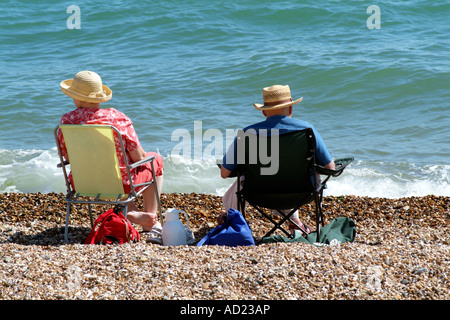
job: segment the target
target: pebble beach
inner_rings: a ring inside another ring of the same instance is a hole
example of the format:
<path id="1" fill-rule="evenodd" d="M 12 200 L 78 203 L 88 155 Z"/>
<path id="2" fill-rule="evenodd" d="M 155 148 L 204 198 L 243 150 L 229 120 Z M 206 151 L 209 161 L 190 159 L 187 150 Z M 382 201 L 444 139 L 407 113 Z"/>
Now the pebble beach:
<path id="1" fill-rule="evenodd" d="M 63 193 L 35 194 L 1 193 L 0 201 L 0 299 L 7 300 L 252 300 L 448 300 L 450 296 L 449 272 L 450 266 L 450 239 L 449 234 L 450 198 L 433 196 L 392 199 L 349 196 L 323 198 L 323 207 L 327 223 L 336 217 L 350 217 L 356 224 L 357 231 L 355 242 L 321 246 L 302 243 L 275 243 L 244 247 L 204 246 L 189 246 L 167 247 L 146 242 L 146 235 L 139 226 L 135 226 L 142 236 L 139 242 L 120 245 L 82 245 L 90 230 L 87 206 L 75 206 L 70 220 L 69 243 L 64 243 L 65 205 Z M 197 241 L 217 225 L 215 219 L 222 209 L 221 198 L 215 195 L 172 193 L 161 195 L 163 210 L 173 207 L 188 212 L 191 228 Z M 254 210 L 248 209 L 247 217 L 254 236 L 263 233 L 269 226 L 256 216 Z M 299 217 L 306 223 L 314 226 L 314 203 L 303 207 Z M 94 209 L 97 215 L 107 209 L 99 205 Z"/>

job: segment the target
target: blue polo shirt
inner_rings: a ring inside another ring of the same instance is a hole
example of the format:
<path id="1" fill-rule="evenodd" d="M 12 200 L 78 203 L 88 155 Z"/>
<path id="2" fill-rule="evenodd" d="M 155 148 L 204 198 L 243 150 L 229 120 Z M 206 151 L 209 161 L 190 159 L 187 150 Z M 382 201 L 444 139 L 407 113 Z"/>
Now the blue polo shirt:
<path id="1" fill-rule="evenodd" d="M 250 129 L 257 131 L 261 129 L 266 129 L 268 134 L 270 135 L 271 129 L 278 129 L 279 134 L 281 134 L 308 128 L 312 128 L 315 135 L 316 145 L 316 163 L 323 166 L 327 165 L 333 160 L 326 146 L 321 137 L 311 124 L 305 121 L 281 115 L 275 115 L 265 119 L 264 121 L 248 126 L 242 130 L 245 132 Z M 235 150 L 236 138 L 228 149 L 229 151 L 223 158 L 223 165 L 227 170 L 232 171 L 237 168 L 237 156 L 234 151 L 230 153 L 230 150 Z M 233 158 L 231 159 L 231 154 Z"/>

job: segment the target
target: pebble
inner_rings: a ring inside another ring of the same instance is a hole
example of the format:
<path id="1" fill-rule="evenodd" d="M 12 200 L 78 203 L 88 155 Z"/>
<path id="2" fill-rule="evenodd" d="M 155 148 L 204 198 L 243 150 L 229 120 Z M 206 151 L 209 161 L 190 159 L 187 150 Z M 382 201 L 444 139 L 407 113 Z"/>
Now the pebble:
<path id="1" fill-rule="evenodd" d="M 343 197 L 325 197 L 323 204 L 327 222 L 338 216 L 347 216 L 357 223 L 357 235 L 354 242 L 320 247 L 303 243 L 276 243 L 245 247 L 201 246 L 166 247 L 145 242 L 145 235 L 139 226 L 135 226 L 142 236 L 140 242 L 120 245 L 86 245 L 82 244 L 90 230 L 88 211 L 81 206 L 74 209 L 70 222 L 69 243 L 64 243 L 65 203 L 63 194 L 12 194 L 0 194 L 0 300 L 28 299 L 135 300 L 153 299 L 158 300 L 190 299 L 281 300 L 300 299 L 317 300 L 328 299 L 375 300 L 450 300 L 450 286 L 449 282 L 450 250 L 449 225 L 450 209 L 449 198 L 433 196 L 392 199 L 347 196 Z M 215 195 L 193 194 L 162 194 L 163 209 L 174 207 L 187 212 L 190 218 L 190 226 L 198 242 L 216 224 L 215 220 L 221 209 L 221 199 Z M 250 209 L 247 216 L 254 235 L 262 234 L 269 226 Z M 300 217 L 305 223 L 314 226 L 314 205 L 310 204 L 300 210 Z M 107 210 L 103 207 L 97 207 L 96 215 Z"/>

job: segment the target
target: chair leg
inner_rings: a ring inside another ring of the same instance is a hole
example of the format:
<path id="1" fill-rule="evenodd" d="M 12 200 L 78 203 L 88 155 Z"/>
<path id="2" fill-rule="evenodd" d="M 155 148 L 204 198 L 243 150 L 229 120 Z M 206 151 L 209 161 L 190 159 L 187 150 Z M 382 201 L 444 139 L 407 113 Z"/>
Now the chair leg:
<path id="1" fill-rule="evenodd" d="M 88 202 L 89 216 L 90 216 L 91 228 L 93 228 L 94 224 L 92 213 L 92 205 L 89 203 Z"/>
<path id="2" fill-rule="evenodd" d="M 295 236 L 294 235 L 284 229 L 281 225 L 286 222 L 290 222 L 291 223 L 301 230 L 300 226 L 291 219 L 292 216 L 297 209 L 298 211 L 298 207 L 297 207 L 293 209 L 287 214 L 286 214 L 281 210 L 275 209 L 278 211 L 279 215 L 283 217 L 280 221 L 279 223 L 275 223 L 277 228 L 284 232 L 288 237 L 288 238 L 292 238 Z"/>
<path id="3" fill-rule="evenodd" d="M 316 231 L 317 235 L 316 238 L 316 242 L 320 242 L 320 232 L 321 224 L 323 227 L 324 223 L 324 219 L 322 209 L 322 196 L 316 193 L 315 196 L 316 216 Z"/>
<path id="4" fill-rule="evenodd" d="M 163 225 L 164 221 L 163 220 L 163 216 L 161 206 L 160 196 L 157 181 L 157 177 L 154 168 L 153 160 L 149 163 L 151 164 L 153 180 L 154 187 L 156 199 L 157 201 L 159 213 L 159 217 L 161 225 Z"/>
<path id="5" fill-rule="evenodd" d="M 320 226 L 319 217 L 317 213 L 316 214 L 316 242 L 320 243 Z"/>
<path id="6" fill-rule="evenodd" d="M 69 203 L 67 203 L 66 216 L 65 232 L 64 236 L 65 242 L 68 242 L 68 227 L 69 219 L 71 208 L 71 204 Z"/>
<path id="7" fill-rule="evenodd" d="M 127 218 L 128 205 L 126 204 L 122 206 L 122 212 L 125 218 Z"/>
<path id="8" fill-rule="evenodd" d="M 238 206 L 237 210 L 241 212 L 244 216 L 245 218 L 245 200 L 243 200 L 242 196 L 238 195 L 237 196 L 237 206 Z"/>
<path id="9" fill-rule="evenodd" d="M 159 217 L 161 225 L 163 225 L 163 215 L 162 211 L 160 198 L 159 193 L 157 189 L 157 186 L 155 189 L 157 201 L 159 214 Z M 155 182 L 155 187 L 156 185 L 156 180 Z"/>
<path id="10" fill-rule="evenodd" d="M 282 224 L 287 221 L 290 220 L 291 215 L 295 212 L 296 209 L 294 209 L 287 215 L 286 215 L 278 210 L 279 212 L 283 217 L 278 223 L 268 215 L 260 208 L 256 206 L 252 205 L 260 214 L 271 222 L 274 226 L 271 230 L 264 235 L 261 239 L 270 235 L 276 230 L 278 229 L 285 233 L 288 238 L 292 238 L 293 236 L 287 231 L 282 227 Z"/>

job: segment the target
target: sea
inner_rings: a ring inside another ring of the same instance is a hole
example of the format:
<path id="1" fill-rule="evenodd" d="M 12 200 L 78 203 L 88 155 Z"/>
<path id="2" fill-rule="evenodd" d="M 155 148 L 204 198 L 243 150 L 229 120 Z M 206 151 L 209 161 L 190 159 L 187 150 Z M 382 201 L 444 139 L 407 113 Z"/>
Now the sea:
<path id="1" fill-rule="evenodd" d="M 393 198 L 434 195 L 450 197 L 450 0 L 343 1 L 333 0 L 278 1 L 244 0 L 236 1 L 196 0 L 88 1 L 0 0 L 0 193 L 45 193 L 66 191 L 53 133 L 62 115 L 75 108 L 72 99 L 62 93 L 59 86 L 61 81 L 72 78 L 80 70 L 96 71 L 113 93 L 112 99 L 101 105 L 122 111 L 132 119 L 143 148 L 147 151 L 157 151 L 163 156 L 165 165 L 163 192 L 223 194 L 234 180 L 220 178 L 216 163 L 226 151 L 238 129 L 263 120 L 263 113 L 253 108 L 253 103 L 262 103 L 262 88 L 276 84 L 289 85 L 293 99 L 303 97 L 303 101 L 294 106 L 293 117 L 308 121 L 318 130 L 334 158 L 354 157 L 354 161 L 340 177 L 330 179 L 324 195 L 337 196 L 348 195 Z"/>

